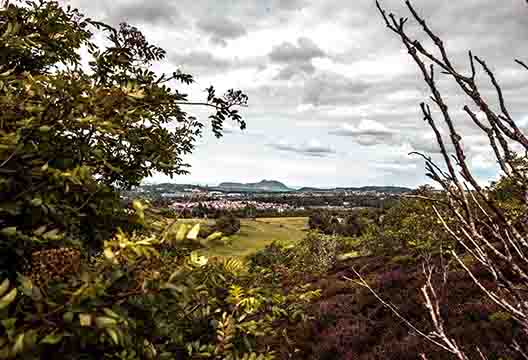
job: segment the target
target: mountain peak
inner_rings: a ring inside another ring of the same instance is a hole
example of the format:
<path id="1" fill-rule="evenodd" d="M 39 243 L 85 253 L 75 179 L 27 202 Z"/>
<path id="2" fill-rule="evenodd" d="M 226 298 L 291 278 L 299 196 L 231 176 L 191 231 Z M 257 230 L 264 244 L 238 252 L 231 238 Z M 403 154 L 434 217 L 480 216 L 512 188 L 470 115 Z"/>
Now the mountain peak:
<path id="1" fill-rule="evenodd" d="M 227 189 L 237 191 L 289 191 L 293 190 L 289 188 L 281 182 L 276 180 L 264 179 L 256 183 L 247 183 L 225 182 L 221 183 L 218 187 L 223 189 Z"/>

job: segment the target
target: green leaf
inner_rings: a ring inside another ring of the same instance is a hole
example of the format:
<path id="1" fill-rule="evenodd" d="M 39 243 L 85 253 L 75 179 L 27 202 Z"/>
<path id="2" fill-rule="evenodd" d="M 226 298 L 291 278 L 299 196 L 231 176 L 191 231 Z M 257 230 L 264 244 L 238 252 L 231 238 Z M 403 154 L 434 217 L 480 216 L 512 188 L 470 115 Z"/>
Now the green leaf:
<path id="1" fill-rule="evenodd" d="M 1 321 L 2 324 L 6 330 L 10 330 L 14 329 L 17 319 L 15 318 L 9 318 Z"/>
<path id="2" fill-rule="evenodd" d="M 79 319 L 80 325 L 84 327 L 87 326 L 91 326 L 92 322 L 92 316 L 89 314 L 79 314 Z"/>
<path id="3" fill-rule="evenodd" d="M 33 232 L 35 236 L 40 236 L 44 233 L 47 228 L 47 226 L 45 225 L 43 225 L 41 226 Z"/>
<path id="4" fill-rule="evenodd" d="M 4 295 L 7 291 L 9 289 L 10 283 L 9 279 L 4 279 L 0 285 L 0 297 Z"/>
<path id="5" fill-rule="evenodd" d="M 50 344 L 54 345 L 59 343 L 63 338 L 64 337 L 64 333 L 61 332 L 47 335 L 39 342 L 45 344 Z"/>
<path id="6" fill-rule="evenodd" d="M 45 239 L 52 240 L 59 240 L 63 238 L 64 236 L 63 234 L 59 234 L 59 229 L 53 229 L 43 234 L 43 238 Z"/>
<path id="7" fill-rule="evenodd" d="M 98 328 L 102 328 L 113 327 L 118 324 L 117 323 L 116 319 L 109 317 L 104 316 L 100 316 L 95 318 L 95 323 Z"/>
<path id="8" fill-rule="evenodd" d="M 17 279 L 19 281 L 21 290 L 24 295 L 31 297 L 33 293 L 33 290 L 34 286 L 30 278 L 25 276 L 21 274 L 18 274 Z"/>
<path id="9" fill-rule="evenodd" d="M 119 344 L 119 339 L 118 334 L 116 330 L 117 329 L 109 328 L 105 328 L 106 333 L 109 335 L 112 340 L 116 345 Z"/>
<path id="10" fill-rule="evenodd" d="M 33 200 L 32 198 L 31 205 L 37 207 L 41 206 L 43 202 L 41 198 L 34 198 Z"/>
<path id="11" fill-rule="evenodd" d="M 74 313 L 72 312 L 67 312 L 63 314 L 63 319 L 65 322 L 70 323 L 72 322 L 74 317 Z"/>
<path id="12" fill-rule="evenodd" d="M 25 333 L 21 333 L 17 335 L 15 339 L 15 343 L 13 347 L 13 352 L 14 354 L 18 354 L 22 352 L 24 349 L 24 343 Z"/>
<path id="13" fill-rule="evenodd" d="M 0 310 L 4 309 L 5 308 L 11 304 L 15 299 L 18 292 L 16 288 L 13 288 L 13 289 L 1 298 L 0 299 Z"/>
<path id="14" fill-rule="evenodd" d="M 1 233 L 7 236 L 12 236 L 16 235 L 17 231 L 17 227 L 15 226 L 11 226 L 13 227 L 8 227 L 4 228 L 0 231 Z"/>

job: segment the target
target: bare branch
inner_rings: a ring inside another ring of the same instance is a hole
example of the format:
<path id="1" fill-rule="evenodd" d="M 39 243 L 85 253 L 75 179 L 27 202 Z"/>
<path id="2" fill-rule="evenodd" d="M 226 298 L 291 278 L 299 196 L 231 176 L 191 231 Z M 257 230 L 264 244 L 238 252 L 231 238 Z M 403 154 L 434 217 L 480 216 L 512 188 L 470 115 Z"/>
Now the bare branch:
<path id="1" fill-rule="evenodd" d="M 527 70 L 528 70 L 528 65 L 526 65 L 526 63 L 520 60 L 516 59 L 515 62 L 517 63 Z"/>

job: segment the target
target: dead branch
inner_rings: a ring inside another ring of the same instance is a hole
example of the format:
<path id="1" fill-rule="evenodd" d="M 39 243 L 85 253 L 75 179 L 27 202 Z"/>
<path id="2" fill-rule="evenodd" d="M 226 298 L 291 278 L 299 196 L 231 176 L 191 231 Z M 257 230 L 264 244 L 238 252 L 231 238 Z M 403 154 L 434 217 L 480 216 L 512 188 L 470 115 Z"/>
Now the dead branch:
<path id="1" fill-rule="evenodd" d="M 435 54 L 406 32 L 407 17 L 397 19 L 394 14 L 386 12 L 376 0 L 377 7 L 387 27 L 397 35 L 419 69 L 431 93 L 431 98 L 448 130 L 448 136 L 455 152 L 451 157 L 430 107 L 426 102 L 420 104 L 424 119 L 434 132 L 447 171 L 443 171 L 432 159 L 425 156 L 427 175 L 444 189 L 451 214 L 454 218 L 454 224 L 449 225 L 433 204 L 434 209 L 446 232 L 493 275 L 496 285 L 492 288 L 486 288 L 453 250 L 452 255 L 468 273 L 476 285 L 496 304 L 506 311 L 525 328 L 528 329 L 528 299 L 520 287 L 516 286 L 506 273 L 512 273 L 528 286 L 528 228 L 525 223 L 514 224 L 499 204 L 479 183 L 470 169 L 462 144 L 462 137 L 457 131 L 456 123 L 437 85 L 434 66 L 440 68 L 440 73 L 451 77 L 462 91 L 484 116 L 487 123 L 478 118 L 477 113 L 466 104 L 463 109 L 470 119 L 488 138 L 490 146 L 505 177 L 511 180 L 522 189 L 528 189 L 527 170 L 520 166 L 512 149 L 511 143 L 519 144 L 528 154 L 528 140 L 511 115 L 501 86 L 490 66 L 481 58 L 469 52 L 469 75 L 462 74 L 452 63 L 446 46 L 414 8 L 410 1 L 405 2 L 413 20 L 419 24 L 421 29 L 433 43 L 433 47 L 439 55 Z M 430 283 L 430 272 L 422 292 L 438 337 L 443 333 L 443 325 L 437 312 L 435 291 Z M 495 92 L 498 107 L 495 111 L 482 95 L 477 79 L 477 68 L 485 74 Z M 442 338 L 442 343 L 454 353 L 457 346 Z M 522 61 L 514 60 L 527 71 L 528 65 Z M 479 350 L 482 359 L 486 358 Z M 528 198 L 523 199 L 528 205 Z"/>

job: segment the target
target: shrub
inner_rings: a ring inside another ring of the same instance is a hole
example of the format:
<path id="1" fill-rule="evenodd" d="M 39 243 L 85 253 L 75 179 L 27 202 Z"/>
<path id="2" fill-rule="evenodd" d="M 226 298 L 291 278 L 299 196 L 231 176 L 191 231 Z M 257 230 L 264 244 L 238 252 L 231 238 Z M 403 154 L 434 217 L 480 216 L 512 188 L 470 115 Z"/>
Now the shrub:
<path id="1" fill-rule="evenodd" d="M 217 219 L 213 230 L 221 232 L 225 235 L 228 236 L 236 234 L 240 229 L 241 224 L 239 219 L 230 213 L 222 216 Z"/>
<path id="2" fill-rule="evenodd" d="M 489 315 L 489 321 L 494 322 L 503 322 L 512 320 L 512 315 L 506 312 L 500 311 Z"/>
<path id="3" fill-rule="evenodd" d="M 301 269 L 311 272 L 323 272 L 328 270 L 336 264 L 339 244 L 339 240 L 337 237 L 310 232 L 298 245 L 299 249 L 298 262 L 297 266 Z"/>
<path id="4" fill-rule="evenodd" d="M 368 217 L 370 214 L 357 211 L 344 215 L 335 215 L 324 211 L 312 213 L 309 217 L 308 225 L 311 230 L 316 230 L 328 235 L 339 235 L 351 237 L 355 237 L 360 236 L 371 221 Z"/>
<path id="5" fill-rule="evenodd" d="M 249 267 L 259 267 L 271 269 L 277 266 L 282 266 L 291 267 L 297 255 L 297 251 L 296 247 L 286 245 L 280 242 L 274 241 L 263 249 L 256 252 L 248 258 Z"/>
<path id="6" fill-rule="evenodd" d="M 159 241 L 154 237 L 128 235 L 121 232 L 113 239 L 105 243 L 104 255 L 80 264 L 80 278 L 72 271 L 66 280 L 61 278 L 39 285 L 28 277 L 20 276 L 17 282 L 0 281 L 0 319 L 4 327 L 0 330 L 0 354 L 9 358 L 17 355 L 40 358 L 98 359 L 108 357 L 122 357 L 125 352 L 134 358 L 234 358 L 248 356 L 252 352 L 270 358 L 273 353 L 260 346 L 261 341 L 282 335 L 275 333 L 272 324 L 278 321 L 296 322 L 309 320 L 304 310 L 305 306 L 320 296 L 320 292 L 310 287 L 297 284 L 288 291 L 265 280 L 258 271 L 252 271 L 239 260 L 207 258 L 179 251 L 158 252 Z"/>
<path id="7" fill-rule="evenodd" d="M 211 235 L 216 231 L 214 227 L 206 224 L 201 224 L 199 235 L 200 238 L 207 238 Z"/>
<path id="8" fill-rule="evenodd" d="M 415 256 L 411 255 L 397 255 L 399 256 L 394 256 L 391 260 L 392 262 L 396 264 L 407 265 L 412 264 L 417 262 L 417 260 Z"/>

